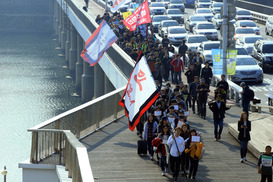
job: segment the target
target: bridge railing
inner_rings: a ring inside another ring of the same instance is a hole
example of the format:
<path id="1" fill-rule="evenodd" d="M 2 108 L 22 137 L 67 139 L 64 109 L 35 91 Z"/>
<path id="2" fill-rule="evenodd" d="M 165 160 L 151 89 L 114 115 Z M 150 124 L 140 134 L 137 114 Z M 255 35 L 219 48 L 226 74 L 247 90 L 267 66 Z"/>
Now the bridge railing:
<path id="1" fill-rule="evenodd" d="M 126 87 L 121 88 L 107 94 L 70 110 L 46 121 L 28 130 L 30 132 L 32 132 L 32 137 L 30 161 L 32 163 L 44 163 L 58 165 L 64 165 L 69 172 L 68 177 L 72 177 L 72 181 L 78 182 L 83 181 L 89 182 L 94 181 L 92 172 L 86 148 L 77 139 L 82 138 L 104 126 L 124 116 L 124 112 L 122 107 L 118 105 L 118 102 L 121 98 Z"/>

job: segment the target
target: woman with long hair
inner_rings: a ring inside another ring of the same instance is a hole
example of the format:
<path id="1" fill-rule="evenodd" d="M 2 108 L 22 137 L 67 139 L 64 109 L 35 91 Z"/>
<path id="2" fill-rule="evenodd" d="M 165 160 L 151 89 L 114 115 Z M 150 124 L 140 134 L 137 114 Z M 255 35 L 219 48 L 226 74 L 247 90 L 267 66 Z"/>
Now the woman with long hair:
<path id="1" fill-rule="evenodd" d="M 183 171 L 182 175 L 185 176 L 187 175 L 189 171 L 188 172 L 189 168 L 189 157 L 190 157 L 189 153 L 186 154 L 184 150 L 181 156 L 181 159 L 182 173 Z M 190 132 L 188 128 L 188 125 L 185 123 L 183 123 L 181 127 L 181 132 L 180 136 L 186 141 L 188 141 L 190 137 Z"/>
<path id="2" fill-rule="evenodd" d="M 238 140 L 240 141 L 241 149 L 240 151 L 241 155 L 241 163 L 244 163 L 244 161 L 247 161 L 246 158 L 248 144 L 248 140 L 249 142 L 250 140 L 251 122 L 248 120 L 248 116 L 246 112 L 242 112 L 240 119 L 238 122 L 238 132 L 239 130 Z"/>

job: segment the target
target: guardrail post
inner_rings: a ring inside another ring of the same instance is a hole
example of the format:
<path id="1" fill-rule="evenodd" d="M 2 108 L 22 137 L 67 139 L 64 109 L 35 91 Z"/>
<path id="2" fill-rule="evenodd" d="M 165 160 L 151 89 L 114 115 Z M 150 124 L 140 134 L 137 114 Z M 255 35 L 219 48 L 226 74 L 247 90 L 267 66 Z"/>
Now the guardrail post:
<path id="1" fill-rule="evenodd" d="M 237 91 L 235 94 L 235 99 L 236 103 L 239 103 L 239 93 Z"/>
<path id="2" fill-rule="evenodd" d="M 83 109 L 79 111 L 78 114 L 78 127 L 77 138 L 80 138 L 81 137 L 80 132 L 81 134 L 82 122 L 82 117 L 84 110 L 85 109 Z"/>
<path id="3" fill-rule="evenodd" d="M 35 163 L 37 160 L 37 132 L 32 132 L 32 139 L 31 150 L 30 161 L 31 163 Z"/>
<path id="4" fill-rule="evenodd" d="M 96 114 L 97 115 L 96 120 L 96 131 L 100 126 L 101 117 L 100 117 L 102 112 L 101 111 L 101 103 L 102 105 L 101 101 L 102 102 L 101 100 L 98 104 L 98 106 Z M 95 114 L 95 112 L 92 113 Z"/>
<path id="5" fill-rule="evenodd" d="M 116 121 L 117 117 L 118 110 L 119 104 L 118 106 L 119 98 L 119 94 L 117 93 L 114 97 L 114 118 Z"/>
<path id="6" fill-rule="evenodd" d="M 59 165 L 61 165 L 61 161 L 62 147 L 62 132 L 60 132 L 59 135 L 60 135 L 59 138 L 59 143 L 60 141 L 59 145 L 60 149 L 59 156 Z"/>
<path id="7" fill-rule="evenodd" d="M 234 100 L 235 92 L 232 88 L 230 91 L 230 98 Z"/>

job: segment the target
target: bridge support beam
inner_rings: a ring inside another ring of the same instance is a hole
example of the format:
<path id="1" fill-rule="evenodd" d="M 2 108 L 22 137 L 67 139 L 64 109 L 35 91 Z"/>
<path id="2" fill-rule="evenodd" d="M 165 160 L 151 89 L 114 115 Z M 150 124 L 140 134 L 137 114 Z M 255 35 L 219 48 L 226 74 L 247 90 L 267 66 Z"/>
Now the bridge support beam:
<path id="1" fill-rule="evenodd" d="M 66 33 L 66 37 L 65 50 L 65 60 L 67 65 L 69 65 L 69 51 L 71 46 L 70 43 L 71 45 L 70 36 L 70 23 L 71 25 L 69 18 L 66 18 L 66 31 L 65 29 Z"/>
<path id="2" fill-rule="evenodd" d="M 67 16 L 63 10 L 61 8 L 61 45 L 60 50 L 62 55 L 63 54 L 65 53 L 65 47 L 67 34 L 66 30 L 67 26 L 66 28 L 67 23 L 66 22 Z"/>
<path id="3" fill-rule="evenodd" d="M 83 44 L 84 46 L 83 40 L 79 34 L 77 32 L 77 54 L 76 71 L 76 92 L 79 96 L 81 93 L 81 80 L 83 73 L 83 61 L 80 55 L 83 49 Z"/>
<path id="4" fill-rule="evenodd" d="M 94 67 L 94 75 L 96 75 L 96 77 L 94 81 L 94 86 L 95 84 L 94 91 L 94 97 L 97 98 L 103 95 L 104 93 L 104 73 L 102 69 L 99 64 L 96 64 Z"/>
<path id="5" fill-rule="evenodd" d="M 70 27 L 70 36 L 69 34 L 70 38 L 70 42 L 69 57 L 69 69 L 70 73 L 74 79 L 75 77 L 76 66 L 77 56 L 77 35 L 76 31 L 77 32 L 75 28 L 71 22 Z"/>
<path id="6" fill-rule="evenodd" d="M 58 49 L 60 49 L 61 42 L 61 38 L 62 26 L 62 10 L 60 5 L 58 4 L 57 3 L 58 14 L 57 18 L 58 16 L 58 31 L 57 29 L 58 33 L 57 32 L 58 35 Z"/>
<path id="7" fill-rule="evenodd" d="M 59 21 L 59 12 L 58 14 L 59 8 L 58 10 L 59 6 L 57 2 L 58 1 L 54 1 L 53 3 L 54 7 L 54 11 L 53 22 L 54 34 L 57 35 L 58 35 Z"/>

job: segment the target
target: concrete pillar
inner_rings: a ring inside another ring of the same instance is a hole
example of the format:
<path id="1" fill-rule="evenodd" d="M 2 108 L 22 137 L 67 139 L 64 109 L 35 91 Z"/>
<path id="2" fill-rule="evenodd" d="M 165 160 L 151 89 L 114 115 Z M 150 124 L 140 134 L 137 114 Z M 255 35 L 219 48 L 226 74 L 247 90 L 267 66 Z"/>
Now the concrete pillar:
<path id="1" fill-rule="evenodd" d="M 110 92 L 115 90 L 115 87 L 114 87 L 109 79 L 105 73 L 104 76 L 104 94 L 106 94 Z"/>
<path id="2" fill-rule="evenodd" d="M 57 35 L 58 35 L 58 30 L 59 22 L 58 17 L 59 19 L 58 9 L 58 5 L 57 1 L 54 1 L 54 11 L 53 22 L 54 34 Z"/>
<path id="3" fill-rule="evenodd" d="M 81 80 L 83 73 L 83 60 L 80 55 L 81 55 L 81 53 L 83 49 L 83 40 L 79 34 L 77 32 L 77 54 L 76 71 L 76 92 L 79 96 L 81 93 Z"/>
<path id="4" fill-rule="evenodd" d="M 69 58 L 69 70 L 73 78 L 75 78 L 76 65 L 77 57 L 77 32 L 75 28 L 71 22 L 70 27 L 70 41 Z M 82 51 L 81 49 L 80 51 Z"/>
<path id="5" fill-rule="evenodd" d="M 69 18 L 66 18 L 66 31 L 65 29 L 66 33 L 66 37 L 65 52 L 65 60 L 68 66 L 69 64 L 69 53 L 71 45 L 69 44 L 71 44 L 70 37 L 70 31 L 71 33 L 70 24 L 71 24 Z"/>
<path id="6" fill-rule="evenodd" d="M 61 35 L 61 45 L 60 50 L 63 55 L 65 52 L 66 39 L 67 35 L 67 29 L 66 25 L 67 27 L 67 21 L 66 23 L 67 16 L 63 10 L 62 9 L 61 16 L 62 14 L 61 21 L 62 19 L 61 27 L 62 25 L 61 30 L 62 30 Z"/>
<path id="7" fill-rule="evenodd" d="M 81 83 L 81 94 L 82 102 L 84 103 L 92 100 L 94 96 L 94 68 L 93 66 L 89 66 L 90 64 L 84 61 L 83 64 L 83 73 Z"/>
<path id="8" fill-rule="evenodd" d="M 58 17 L 59 21 L 58 30 L 58 42 L 60 47 L 61 43 L 61 39 L 62 27 L 62 20 L 63 22 L 62 17 L 62 10 L 60 5 L 58 3 Z"/>
<path id="9" fill-rule="evenodd" d="M 94 67 L 94 73 L 95 77 L 94 82 L 94 97 L 97 98 L 103 95 L 104 93 L 104 73 L 102 69 L 99 64 L 96 64 Z"/>

